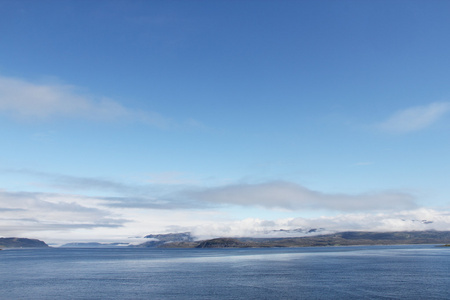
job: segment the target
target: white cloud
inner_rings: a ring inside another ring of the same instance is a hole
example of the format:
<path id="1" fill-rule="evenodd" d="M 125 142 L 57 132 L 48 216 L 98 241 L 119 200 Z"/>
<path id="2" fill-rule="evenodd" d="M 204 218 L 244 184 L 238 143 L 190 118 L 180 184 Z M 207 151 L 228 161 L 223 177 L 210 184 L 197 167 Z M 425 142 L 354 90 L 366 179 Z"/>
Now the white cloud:
<path id="1" fill-rule="evenodd" d="M 326 216 L 315 218 L 292 218 L 272 220 L 256 219 L 252 218 L 241 220 L 222 222 L 212 222 L 198 226 L 194 226 L 185 228 L 180 228 L 180 231 L 191 231 L 199 239 L 204 239 L 218 237 L 275 237 L 304 236 L 318 234 L 324 234 L 343 231 L 405 231 L 414 230 L 418 231 L 423 230 L 447 230 L 450 226 L 450 211 L 438 210 L 427 208 L 419 208 L 412 210 L 407 210 L 398 212 L 380 213 L 360 213 L 344 214 L 332 216 Z M 318 231 L 311 233 L 307 232 L 312 229 Z"/>
<path id="2" fill-rule="evenodd" d="M 124 220 L 113 216 L 110 211 L 103 209 L 99 204 L 103 201 L 92 198 L 75 195 L 43 193 L 11 192 L 0 190 L 0 227 L 3 229 L 2 234 L 9 232 L 40 231 L 52 229 L 63 230 L 66 228 L 84 228 L 107 227 L 115 227 L 122 226 Z"/>
<path id="3" fill-rule="evenodd" d="M 104 178 L 83 177 L 54 173 L 43 172 L 26 169 L 0 169 L 0 173 L 5 173 L 11 175 L 29 176 L 38 178 L 38 181 L 33 181 L 33 187 L 37 186 L 42 189 L 52 191 L 56 189 L 64 193 L 64 195 L 77 194 L 91 194 L 102 195 L 95 198 L 101 200 L 104 207 L 140 208 L 153 209 L 188 209 L 206 207 L 205 203 L 192 201 L 184 198 L 178 198 L 172 193 L 195 181 L 182 178 L 182 173 L 178 172 L 152 173 L 150 175 L 151 180 L 147 180 L 146 176 L 140 180 L 144 184 L 132 184 L 128 182 L 120 181 Z M 47 195 L 59 195 L 52 192 Z"/>
<path id="4" fill-rule="evenodd" d="M 228 236 L 243 237 L 279 237 L 308 235 L 307 231 L 311 229 L 321 229 L 315 233 L 327 233 L 350 230 L 380 231 L 423 230 L 433 229 L 446 231 L 450 225 L 450 212 L 445 209 L 418 208 L 395 211 L 355 212 L 311 218 L 304 217 L 282 218 L 271 220 L 253 218 L 235 219 L 232 214 L 221 212 L 219 207 L 213 208 L 183 209 L 176 205 L 172 208 L 160 209 L 135 205 L 112 207 L 107 199 L 67 194 L 14 192 L 0 190 L 0 235 L 38 238 L 50 243 L 59 243 L 75 241 L 130 242 L 129 237 L 140 237 L 152 233 L 158 233 L 190 231 L 199 239 Z M 132 242 L 142 242 L 140 238 Z"/>
<path id="5" fill-rule="evenodd" d="M 398 112 L 385 121 L 379 124 L 379 128 L 385 131 L 397 133 L 404 133 L 423 129 L 431 125 L 436 122 L 441 118 L 448 112 L 450 111 L 450 102 L 436 102 L 430 104 L 426 106 L 422 106 L 412 107 Z"/>
<path id="6" fill-rule="evenodd" d="M 414 195 L 398 191 L 385 191 L 359 194 L 327 193 L 312 190 L 294 183 L 282 181 L 275 181 L 256 184 L 236 184 L 207 188 L 192 188 L 197 181 L 182 177 L 183 173 L 176 172 L 156 173 L 146 174 L 151 177 L 146 183 L 137 185 L 125 182 L 102 178 L 80 177 L 22 169 L 0 169 L 0 172 L 38 177 L 42 182 L 38 183 L 42 187 L 48 187 L 70 193 L 93 192 L 102 196 L 96 197 L 105 201 L 103 206 L 130 208 L 177 209 L 195 209 L 216 207 L 221 204 L 231 204 L 244 206 L 295 211 L 316 210 L 351 211 L 375 211 L 409 209 L 416 207 Z"/>
<path id="7" fill-rule="evenodd" d="M 62 243 L 75 241 L 140 242 L 145 242 L 139 239 L 130 239 L 129 237 L 141 237 L 153 232 L 163 232 L 164 227 L 175 224 L 179 226 L 199 225 L 212 219 L 216 219 L 217 212 L 208 211 L 203 208 L 194 211 L 190 205 L 186 210 L 175 203 L 171 203 L 159 205 L 148 199 L 135 203 L 133 199 L 111 199 L 70 194 L 56 193 L 20 192 L 0 190 L 0 236 L 8 236 L 38 238 L 50 243 Z M 124 201 L 116 206 L 112 204 L 116 201 Z"/>
<path id="8" fill-rule="evenodd" d="M 292 210 L 324 210 L 347 211 L 362 211 L 410 209 L 416 207 L 413 196 L 402 192 L 391 191 L 375 193 L 368 193 L 356 195 L 344 194 L 328 194 L 314 191 L 299 185 L 292 183 L 280 181 L 257 184 L 240 184 L 187 192 L 186 194 L 193 199 L 199 200 L 207 202 L 233 204 L 245 206 L 258 206 L 268 208 L 278 208 Z"/>
<path id="9" fill-rule="evenodd" d="M 83 178 L 27 171 L 16 171 L 57 181 L 65 187 L 72 187 L 77 190 L 93 189 L 107 193 L 111 191 L 120 194 L 116 197 L 76 195 L 72 193 L 55 193 L 21 192 L 0 190 L 0 235 L 38 238 L 47 242 L 100 241 L 129 242 L 128 237 L 143 236 L 152 233 L 157 233 L 191 231 L 197 238 L 205 238 L 223 236 L 259 236 L 263 237 L 292 236 L 302 236 L 298 229 L 323 228 L 319 233 L 349 230 L 408 230 L 447 229 L 450 224 L 450 213 L 444 209 L 440 211 L 416 207 L 413 196 L 405 193 L 395 192 L 366 193 L 357 195 L 329 194 L 311 190 L 297 184 L 286 182 L 271 182 L 256 184 L 240 184 L 190 191 L 175 189 L 156 196 L 151 189 L 103 179 Z M 265 219 L 247 218 L 254 215 L 255 207 L 262 207 L 268 218 L 274 218 L 273 209 L 279 208 L 290 211 L 277 212 L 277 216 L 287 216 L 291 218 Z M 306 215 L 310 210 L 327 211 L 327 216 L 310 218 L 294 216 Z M 240 205 L 240 220 L 227 205 L 223 209 L 222 204 Z M 147 190 L 146 195 L 137 195 Z M 332 210 L 340 214 L 331 215 Z M 135 189 L 141 190 L 136 195 Z"/>
<path id="10" fill-rule="evenodd" d="M 47 119 L 61 117 L 80 117 L 93 120 L 135 120 L 162 128 L 166 128 L 172 126 L 171 120 L 154 112 L 145 112 L 124 107 L 122 104 L 105 97 L 97 97 L 81 94 L 74 86 L 57 84 L 38 84 L 20 79 L 4 77 L 0 76 L 0 112 L 5 113 L 21 120 Z"/>

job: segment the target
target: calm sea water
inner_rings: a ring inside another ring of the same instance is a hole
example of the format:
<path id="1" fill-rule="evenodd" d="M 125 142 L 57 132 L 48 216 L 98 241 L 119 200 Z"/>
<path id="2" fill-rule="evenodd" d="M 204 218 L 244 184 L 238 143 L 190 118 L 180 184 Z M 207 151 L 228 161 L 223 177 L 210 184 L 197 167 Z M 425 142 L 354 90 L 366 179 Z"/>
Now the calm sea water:
<path id="1" fill-rule="evenodd" d="M 0 251 L 0 299 L 7 299 L 450 299 L 450 249 L 426 245 L 414 246 L 329 247 L 317 248 L 263 249 L 170 249 L 166 250 L 117 248 L 109 249 L 70 249 L 64 248 L 42 249 L 21 249 Z"/>

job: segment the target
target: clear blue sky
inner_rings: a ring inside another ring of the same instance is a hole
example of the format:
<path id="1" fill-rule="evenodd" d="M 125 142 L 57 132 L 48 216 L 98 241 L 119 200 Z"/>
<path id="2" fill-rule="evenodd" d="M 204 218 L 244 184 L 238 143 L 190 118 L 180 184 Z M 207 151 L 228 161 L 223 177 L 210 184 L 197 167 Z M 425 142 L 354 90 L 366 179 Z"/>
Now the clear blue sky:
<path id="1" fill-rule="evenodd" d="M 191 231 L 198 237 L 221 236 L 275 235 L 278 229 L 321 228 L 328 230 L 359 230 L 448 229 L 450 225 L 450 186 L 448 182 L 450 143 L 450 1 L 26 1 L 0 1 L 0 236 L 36 237 L 51 242 L 91 240 L 124 241 L 151 233 Z"/>

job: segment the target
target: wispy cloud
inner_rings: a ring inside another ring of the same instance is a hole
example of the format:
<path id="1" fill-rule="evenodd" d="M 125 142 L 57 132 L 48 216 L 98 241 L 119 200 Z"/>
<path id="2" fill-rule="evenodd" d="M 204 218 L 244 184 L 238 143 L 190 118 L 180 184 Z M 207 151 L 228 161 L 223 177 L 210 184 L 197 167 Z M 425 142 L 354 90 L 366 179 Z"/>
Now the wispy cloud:
<path id="1" fill-rule="evenodd" d="M 49 172 L 45 172 L 29 169 L 4 169 L 0 168 L 0 173 L 30 177 L 38 179 L 34 183 L 34 185 L 44 188 L 56 189 L 63 192 L 77 193 L 82 192 L 90 192 L 97 191 L 106 195 L 111 194 L 123 196 L 130 199 L 150 199 L 149 195 L 160 195 L 166 193 L 166 195 L 168 190 L 173 191 L 180 190 L 198 183 L 198 181 L 184 177 L 184 173 L 178 172 L 146 173 L 137 180 L 140 183 L 124 181 L 108 178 L 99 177 L 77 176 Z"/>
<path id="2" fill-rule="evenodd" d="M 104 192 L 112 192 L 122 194 L 126 194 L 132 192 L 138 193 L 141 192 L 148 192 L 148 188 L 142 186 L 130 185 L 125 183 L 103 178 L 73 176 L 64 174 L 44 172 L 28 169 L 0 169 L 0 172 L 15 175 L 15 174 L 36 177 L 43 182 L 38 185 L 47 186 L 60 190 L 67 191 L 85 191 L 100 190 Z"/>
<path id="3" fill-rule="evenodd" d="M 12 192 L 0 190 L 0 223 L 2 228 L 13 228 L 15 223 L 29 225 L 27 230 L 42 230 L 68 227 L 73 228 L 115 227 L 122 226 L 125 220 L 112 216 L 111 212 L 100 207 L 101 200 L 77 195 L 73 195 L 49 193 L 17 192 Z"/>
<path id="4" fill-rule="evenodd" d="M 129 197 L 106 197 L 98 198 L 105 201 L 104 205 L 108 207 L 115 208 L 133 208 L 146 209 L 169 210 L 180 210 L 203 209 L 209 208 L 213 205 L 210 205 L 191 200 L 191 201 L 184 199 L 178 199 L 175 197 L 135 197 L 131 196 Z"/>
<path id="5" fill-rule="evenodd" d="M 233 204 L 245 206 L 258 206 L 268 208 L 278 208 L 290 210 L 324 210 L 347 211 L 376 211 L 406 209 L 416 208 L 415 199 L 412 195 L 402 192 L 390 191 L 375 193 L 369 193 L 356 195 L 346 194 L 329 194 L 311 190 L 300 185 L 288 182 L 279 181 L 256 184 L 240 184 L 187 192 L 186 194 L 193 199 L 207 202 L 229 204 Z"/>
<path id="6" fill-rule="evenodd" d="M 39 84 L 21 79 L 0 76 L 0 112 L 22 120 L 38 120 L 63 117 L 79 117 L 87 119 L 104 121 L 125 120 L 132 120 L 142 122 L 154 126 L 162 128 L 167 128 L 173 126 L 172 120 L 155 112 L 143 111 L 127 108 L 118 102 L 106 97 L 98 97 L 82 94 L 75 86 L 60 84 Z"/>
<path id="7" fill-rule="evenodd" d="M 47 187 L 52 190 L 56 189 L 64 193 L 78 194 L 94 193 L 101 196 L 96 197 L 97 200 L 102 200 L 103 207 L 132 208 L 161 209 L 194 209 L 203 208 L 210 205 L 203 203 L 193 201 L 184 197 L 177 197 L 177 191 L 185 188 L 186 184 L 192 181 L 179 179 L 182 173 L 177 172 L 157 173 L 151 173 L 152 180 L 144 184 L 135 184 L 104 178 L 83 177 L 25 169 L 0 169 L 0 172 L 14 175 L 29 176 L 39 179 L 33 184 L 45 189 Z M 147 181 L 147 175 L 142 181 Z"/>
<path id="8" fill-rule="evenodd" d="M 388 132 L 399 133 L 405 133 L 420 130 L 432 125 L 434 123 L 441 119 L 444 115 L 450 111 L 450 102 L 436 102 L 425 106 L 421 106 L 413 107 L 400 111 L 391 116 L 390 118 L 379 124 L 379 128 L 383 130 Z"/>

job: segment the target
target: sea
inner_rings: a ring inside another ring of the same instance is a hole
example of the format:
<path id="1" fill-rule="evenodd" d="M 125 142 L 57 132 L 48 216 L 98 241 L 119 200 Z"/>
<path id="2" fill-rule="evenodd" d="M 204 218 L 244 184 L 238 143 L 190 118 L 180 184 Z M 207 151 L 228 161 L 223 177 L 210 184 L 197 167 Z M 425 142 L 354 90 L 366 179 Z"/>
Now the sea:
<path id="1" fill-rule="evenodd" d="M 398 246 L 369 246 L 247 249 L 162 249 L 140 248 L 78 248 L 12 249 L 0 251 L 0 299 L 450 299 L 450 247 L 438 247 L 434 245 L 402 245 Z"/>

